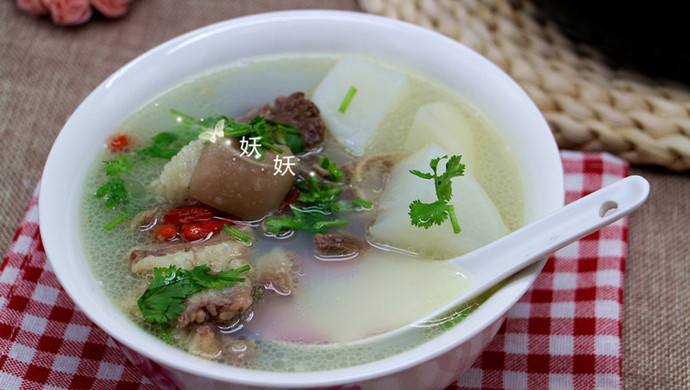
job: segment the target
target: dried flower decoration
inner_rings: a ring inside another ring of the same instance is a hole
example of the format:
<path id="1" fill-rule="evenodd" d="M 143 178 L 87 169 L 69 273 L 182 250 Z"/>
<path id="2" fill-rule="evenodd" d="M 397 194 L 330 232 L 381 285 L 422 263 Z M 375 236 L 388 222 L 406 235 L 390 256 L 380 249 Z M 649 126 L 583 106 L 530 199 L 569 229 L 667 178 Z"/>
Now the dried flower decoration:
<path id="1" fill-rule="evenodd" d="M 115 18 L 124 15 L 128 10 L 129 4 L 131 0 L 17 0 L 17 7 L 31 15 L 37 17 L 49 15 L 55 25 L 68 26 L 82 24 L 90 20 L 94 9 L 103 15 L 108 18 Z"/>

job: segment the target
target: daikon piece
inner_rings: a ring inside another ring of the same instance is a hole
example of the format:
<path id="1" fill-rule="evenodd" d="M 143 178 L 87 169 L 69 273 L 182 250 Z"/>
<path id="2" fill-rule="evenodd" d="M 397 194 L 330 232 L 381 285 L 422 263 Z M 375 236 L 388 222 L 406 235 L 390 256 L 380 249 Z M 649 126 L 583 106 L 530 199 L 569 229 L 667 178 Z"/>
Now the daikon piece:
<path id="1" fill-rule="evenodd" d="M 470 123 L 460 109 L 446 102 L 439 101 L 421 106 L 418 110 L 410 130 L 405 140 L 405 149 L 410 152 L 414 152 L 425 145 L 434 143 L 441 146 L 450 155 L 461 155 L 463 163 L 466 164 L 466 172 L 473 169 L 474 163 L 474 144 L 472 131 Z"/>
<path id="2" fill-rule="evenodd" d="M 454 206 L 461 231 L 458 235 L 454 233 L 450 221 L 446 220 L 442 225 L 433 225 L 427 229 L 414 226 L 410 223 L 409 204 L 418 199 L 426 204 L 437 200 L 433 181 L 422 179 L 410 173 L 409 169 L 416 169 L 425 172 L 430 172 L 429 164 L 432 159 L 448 154 L 438 144 L 431 144 L 399 163 L 393 169 L 378 205 L 379 213 L 376 220 L 369 230 L 370 235 L 376 242 L 406 250 L 442 258 L 448 258 L 465 254 L 507 234 L 508 230 L 494 204 L 483 189 L 471 174 L 452 178 L 452 197 L 449 203 Z M 438 166 L 438 174 L 445 172 L 445 158 Z"/>
<path id="3" fill-rule="evenodd" d="M 337 62 L 316 88 L 313 95 L 313 100 L 321 112 L 323 119 L 332 135 L 353 154 L 359 156 L 363 155 L 369 141 L 386 115 L 400 100 L 404 98 L 407 90 L 408 80 L 405 73 L 359 57 L 347 56 Z"/>

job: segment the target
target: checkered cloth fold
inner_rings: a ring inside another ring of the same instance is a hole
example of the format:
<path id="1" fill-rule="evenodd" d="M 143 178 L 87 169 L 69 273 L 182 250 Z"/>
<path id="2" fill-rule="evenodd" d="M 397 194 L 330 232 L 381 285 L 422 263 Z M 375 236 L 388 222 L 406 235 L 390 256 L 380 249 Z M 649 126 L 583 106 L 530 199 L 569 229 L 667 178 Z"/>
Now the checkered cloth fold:
<path id="1" fill-rule="evenodd" d="M 552 256 L 532 287 L 510 311 L 499 333 L 480 357 L 449 389 L 621 389 L 621 329 L 623 274 L 627 245 L 627 218 L 623 219 L 566 247 Z M 0 268 L 0 389 L 158 389 L 156 385 L 125 357 L 117 343 L 93 323 L 78 309 L 60 286 L 46 259 L 38 229 L 38 195 L 36 191 Z M 564 166 L 567 203 L 625 177 L 628 172 L 628 163 L 607 154 L 561 151 Z"/>

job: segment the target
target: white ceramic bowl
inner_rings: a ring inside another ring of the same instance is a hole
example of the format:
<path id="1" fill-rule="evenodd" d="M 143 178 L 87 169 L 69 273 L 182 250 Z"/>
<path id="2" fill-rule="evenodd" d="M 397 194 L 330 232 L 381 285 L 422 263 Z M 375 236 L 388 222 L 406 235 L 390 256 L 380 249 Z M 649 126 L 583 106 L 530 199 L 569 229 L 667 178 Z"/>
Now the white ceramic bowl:
<path id="1" fill-rule="evenodd" d="M 548 127 L 537 108 L 517 84 L 489 61 L 457 42 L 429 30 L 390 19 L 358 13 L 335 11 L 288 11 L 238 18 L 196 30 L 162 44 L 132 61 L 108 78 L 84 100 L 67 122 L 50 152 L 42 178 L 39 204 L 41 233 L 48 258 L 63 287 L 81 309 L 97 324 L 123 345 L 125 353 L 155 382 L 165 388 L 209 389 L 306 388 L 356 385 L 363 389 L 423 389 L 442 388 L 451 383 L 474 361 L 498 330 L 508 310 L 530 286 L 543 265 L 543 261 L 521 272 L 457 326 L 436 338 L 403 353 L 368 364 L 329 371 L 298 373 L 264 372 L 225 366 L 195 357 L 164 343 L 143 331 L 113 306 L 95 282 L 86 263 L 78 233 L 78 205 L 86 172 L 107 136 L 129 115 L 156 96 L 187 77 L 237 59 L 268 54 L 299 52 L 353 52 L 377 57 L 427 75 L 463 95 L 485 114 L 514 149 L 526 191 L 526 217 L 529 222 L 560 208 L 564 201 L 562 168 L 557 148 Z"/>

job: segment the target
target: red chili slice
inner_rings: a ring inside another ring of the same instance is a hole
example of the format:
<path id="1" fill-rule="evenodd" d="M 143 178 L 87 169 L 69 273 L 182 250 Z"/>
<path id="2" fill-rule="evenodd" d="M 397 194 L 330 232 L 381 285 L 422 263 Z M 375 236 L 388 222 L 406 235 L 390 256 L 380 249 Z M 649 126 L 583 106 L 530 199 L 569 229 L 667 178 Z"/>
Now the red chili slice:
<path id="1" fill-rule="evenodd" d="M 174 240 L 177 236 L 178 232 L 177 226 L 168 224 L 164 224 L 157 228 L 154 235 L 155 239 L 162 242 Z"/>
<path id="2" fill-rule="evenodd" d="M 220 231 L 225 223 L 224 221 L 216 219 L 209 220 L 181 225 L 180 234 L 186 241 L 195 241 L 208 238 Z"/>
<path id="3" fill-rule="evenodd" d="M 215 211 L 210 208 L 198 205 L 191 205 L 169 210 L 164 214 L 164 222 L 168 224 L 182 225 L 212 219 L 215 215 Z"/>

